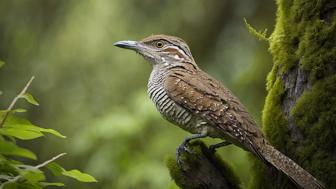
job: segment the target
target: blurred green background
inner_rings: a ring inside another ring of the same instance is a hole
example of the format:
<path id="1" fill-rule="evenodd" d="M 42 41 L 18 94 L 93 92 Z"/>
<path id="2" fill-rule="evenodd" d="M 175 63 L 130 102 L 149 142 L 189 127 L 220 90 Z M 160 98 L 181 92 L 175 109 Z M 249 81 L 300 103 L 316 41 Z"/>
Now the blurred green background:
<path id="1" fill-rule="evenodd" d="M 79 183 L 68 179 L 64 181 L 68 188 L 130 189 L 134 188 L 159 189 L 168 189 L 177 188 L 171 179 L 165 164 L 166 156 L 174 156 L 176 148 L 188 134 L 163 120 L 146 94 L 146 84 L 152 67 L 134 53 L 113 47 L 113 43 L 119 40 L 137 40 L 152 34 L 167 34 L 179 36 L 187 41 L 199 66 L 231 89 L 241 100 L 259 123 L 265 95 L 265 78 L 272 65 L 272 60 L 267 51 L 267 44 L 256 40 L 248 31 L 243 20 L 244 16 L 255 28 L 273 30 L 276 5 L 274 1 L 260 0 L 135 0 L 0 0 L 0 59 L 7 63 L 0 71 L 1 106 L 6 107 L 14 96 L 18 93 L 32 75 L 36 77 L 30 91 L 41 102 L 39 107 L 27 107 L 31 110 L 25 115 L 37 125 L 55 129 L 66 135 L 67 139 L 63 140 L 53 137 L 45 137 L 25 145 L 40 156 L 39 162 L 62 152 L 68 152 L 67 156 L 60 160 L 66 169 L 78 168 L 95 176 L 99 182 L 92 184 Z M 231 164 L 246 186 L 248 185 L 250 164 L 247 154 L 233 145 L 219 150 L 220 155 Z M 207 138 L 209 144 L 218 142 Z"/>

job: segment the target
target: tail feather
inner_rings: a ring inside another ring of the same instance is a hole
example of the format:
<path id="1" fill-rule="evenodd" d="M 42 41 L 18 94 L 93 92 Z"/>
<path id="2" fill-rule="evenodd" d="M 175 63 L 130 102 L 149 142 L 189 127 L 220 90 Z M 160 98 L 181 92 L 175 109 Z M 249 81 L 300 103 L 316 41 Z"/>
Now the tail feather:
<path id="1" fill-rule="evenodd" d="M 263 141 L 263 147 L 261 148 L 258 144 L 259 148 L 257 149 L 262 149 L 263 150 L 257 150 L 258 152 L 257 153 L 259 157 L 261 154 L 263 160 L 265 160 L 271 164 L 276 168 L 281 171 L 289 177 L 295 184 L 304 189 L 323 189 L 325 188 L 323 184 L 300 166 L 292 160 L 286 156 L 276 149 L 266 141 Z"/>

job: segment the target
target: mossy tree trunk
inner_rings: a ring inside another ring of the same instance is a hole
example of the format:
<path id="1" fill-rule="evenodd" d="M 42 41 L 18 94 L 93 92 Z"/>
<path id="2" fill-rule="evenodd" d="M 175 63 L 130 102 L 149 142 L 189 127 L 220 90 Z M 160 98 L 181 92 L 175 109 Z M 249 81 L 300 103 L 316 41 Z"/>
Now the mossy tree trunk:
<path id="1" fill-rule="evenodd" d="M 205 144 L 199 141 L 195 141 L 188 145 L 190 152 L 184 151 L 180 157 L 182 161 L 179 165 L 174 158 L 167 159 L 167 167 L 169 168 L 170 174 L 178 186 L 184 189 L 240 189 L 240 181 L 229 165 L 218 156 L 213 153 L 209 150 Z"/>
<path id="2" fill-rule="evenodd" d="M 270 51 L 273 56 L 273 67 L 267 78 L 267 89 L 268 93 L 263 112 L 263 131 L 270 142 L 278 149 L 291 158 L 325 184 L 327 188 L 336 188 L 336 0 L 278 0 L 277 20 L 275 30 L 269 39 L 270 45 Z M 249 188 L 254 189 L 275 189 L 282 188 L 286 189 L 297 188 L 286 176 L 274 169 L 269 168 L 258 160 L 254 160 L 254 165 L 252 181 Z M 198 170 L 193 168 L 193 164 L 186 162 L 186 166 L 190 166 L 191 173 L 174 168 L 173 163 L 168 166 L 177 184 L 183 188 L 214 188 L 193 181 L 192 175 L 198 175 Z M 229 171 L 226 175 L 210 177 L 206 182 L 218 183 L 218 179 L 229 180 L 235 185 L 239 185 L 236 179 L 229 179 L 231 174 L 235 177 L 233 172 Z M 218 167 L 209 167 L 204 170 L 211 172 L 218 171 Z M 207 159 L 198 158 L 197 164 L 206 164 Z M 197 152 L 198 156 L 204 154 L 204 150 Z M 193 158 L 187 155 L 187 159 Z"/>
<path id="3" fill-rule="evenodd" d="M 316 177 L 325 183 L 328 188 L 336 188 L 336 0 L 278 0 L 277 24 L 270 40 L 270 51 L 273 56 L 274 66 L 267 80 L 267 88 L 268 92 L 263 113 L 263 130 L 266 136 L 275 147 L 290 157 Z M 295 188 L 287 178 L 279 173 L 275 174 L 260 163 L 256 163 L 256 171 L 251 188 Z"/>

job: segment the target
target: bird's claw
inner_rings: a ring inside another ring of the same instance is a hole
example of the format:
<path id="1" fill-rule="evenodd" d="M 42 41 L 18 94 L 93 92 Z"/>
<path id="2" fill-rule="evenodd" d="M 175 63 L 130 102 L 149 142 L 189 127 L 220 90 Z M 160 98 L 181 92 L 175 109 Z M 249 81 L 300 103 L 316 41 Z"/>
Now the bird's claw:
<path id="1" fill-rule="evenodd" d="M 180 157 L 182 152 L 185 151 L 191 154 L 194 154 L 194 152 L 188 148 L 187 148 L 186 144 L 182 144 L 177 148 L 176 155 L 176 160 L 179 167 L 182 168 L 182 164 L 183 162 Z"/>
<path id="2" fill-rule="evenodd" d="M 181 145 L 177 148 L 176 155 L 176 159 L 177 163 L 180 168 L 182 167 L 182 160 L 180 158 L 181 153 L 185 150 L 186 150 L 186 147 L 182 145 Z"/>

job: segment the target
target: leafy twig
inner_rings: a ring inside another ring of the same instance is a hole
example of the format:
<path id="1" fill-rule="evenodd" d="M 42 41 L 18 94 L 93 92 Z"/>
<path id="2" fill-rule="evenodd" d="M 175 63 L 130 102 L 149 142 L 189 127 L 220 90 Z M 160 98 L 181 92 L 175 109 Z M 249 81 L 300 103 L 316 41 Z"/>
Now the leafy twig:
<path id="1" fill-rule="evenodd" d="M 59 158 L 65 155 L 66 155 L 66 153 L 62 153 L 58 155 L 40 164 L 35 166 L 34 168 L 39 169 L 54 161 Z"/>
<path id="2" fill-rule="evenodd" d="M 10 104 L 7 109 L 6 109 L 0 124 L 0 129 L 3 126 L 9 114 L 9 113 L 14 107 L 18 99 L 20 99 L 26 92 L 32 82 L 35 77 L 33 75 L 30 80 L 27 83 L 20 93 L 14 98 Z"/>
<path id="3" fill-rule="evenodd" d="M 33 167 L 35 169 L 39 169 L 54 161 L 63 156 L 67 154 L 66 153 L 62 153 L 44 162 Z M 4 189 L 2 188 L 8 183 L 13 183 L 18 181 L 23 175 L 17 175 L 17 176 L 5 182 L 0 185 L 0 189 Z"/>

